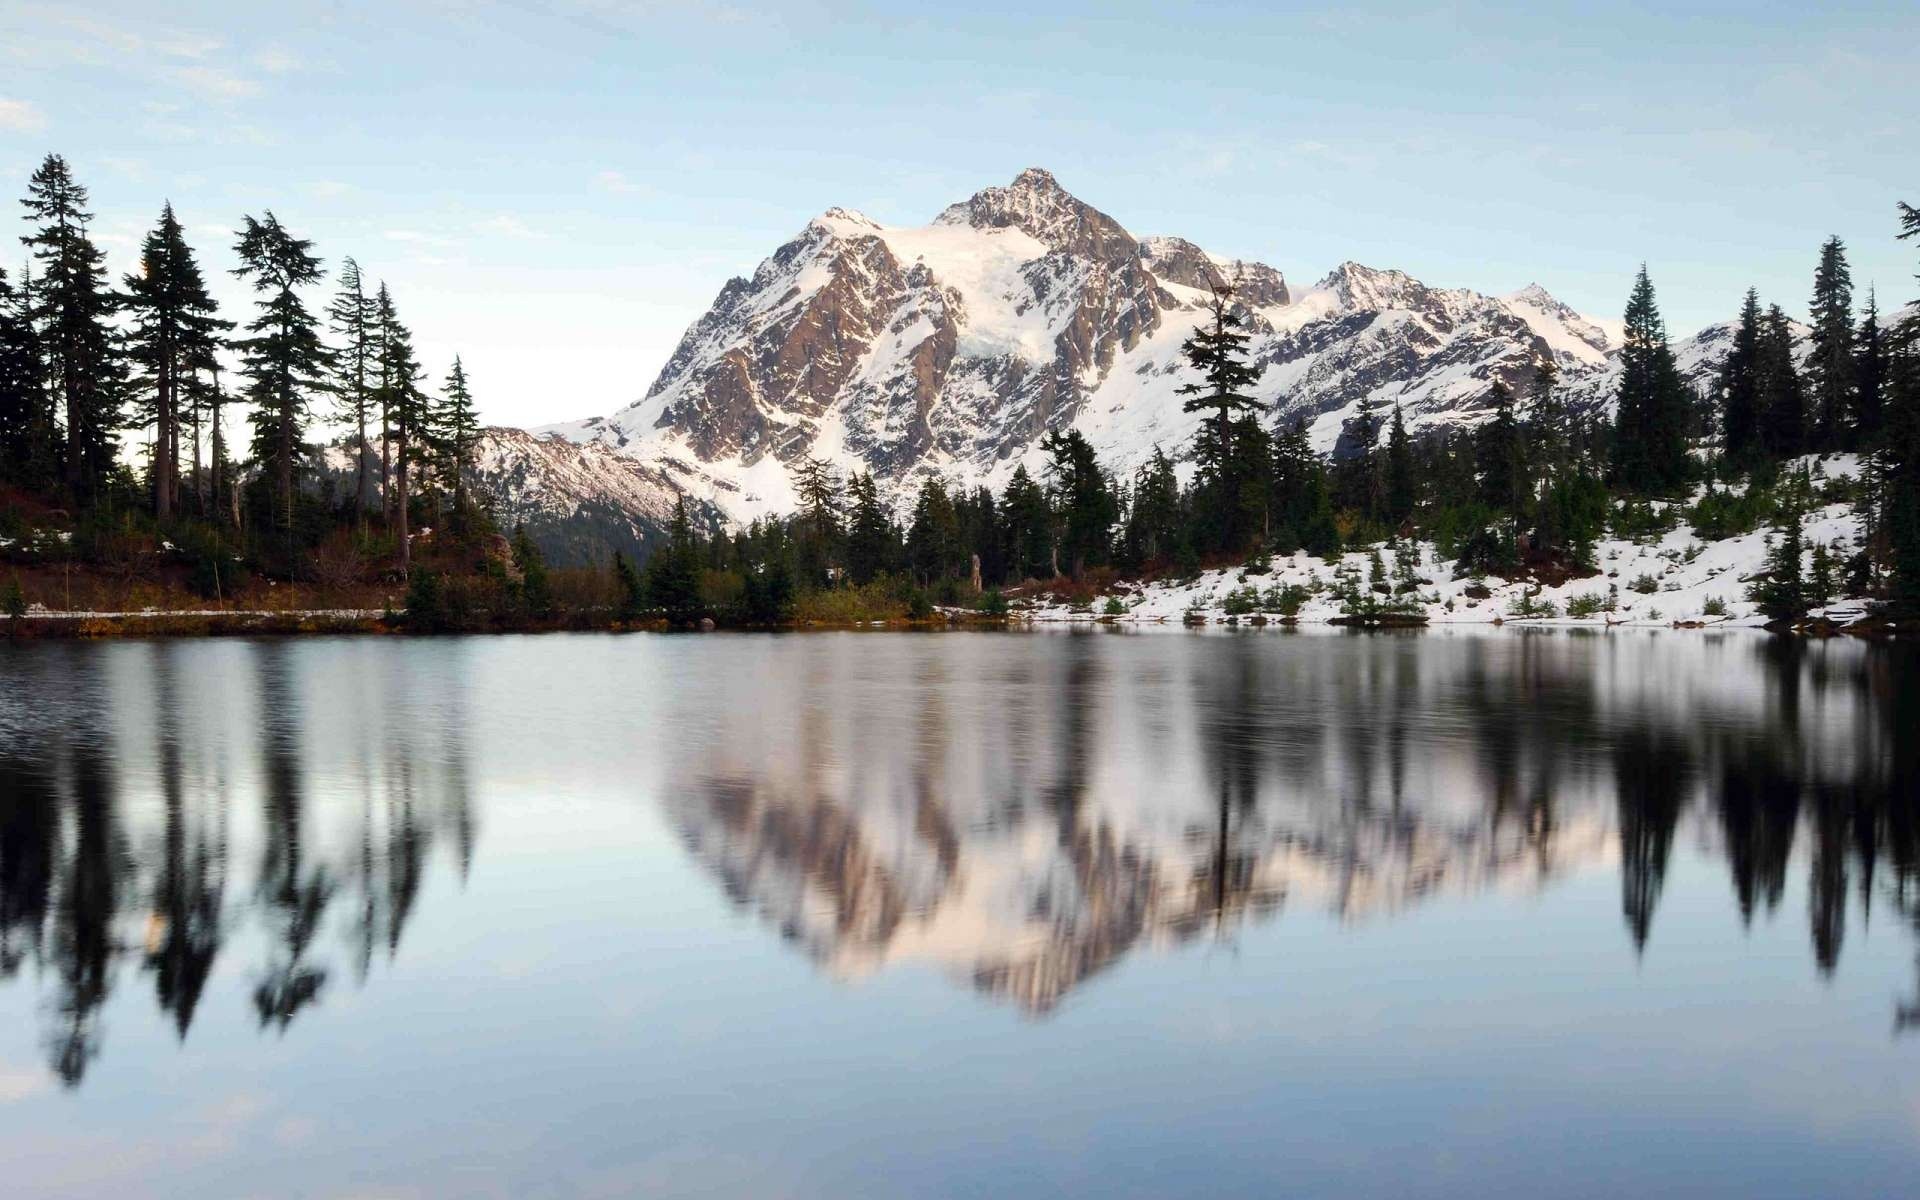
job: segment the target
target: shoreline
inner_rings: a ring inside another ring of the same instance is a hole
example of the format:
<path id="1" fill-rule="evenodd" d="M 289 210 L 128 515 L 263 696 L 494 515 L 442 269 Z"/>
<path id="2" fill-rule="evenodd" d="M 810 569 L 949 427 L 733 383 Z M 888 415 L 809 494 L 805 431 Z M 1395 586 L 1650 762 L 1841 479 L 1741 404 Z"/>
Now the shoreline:
<path id="1" fill-rule="evenodd" d="M 468 630 L 422 631 L 407 628 L 404 610 L 319 609 L 315 610 L 147 610 L 131 612 L 37 612 L 15 619 L 0 618 L 0 641 L 24 641 L 276 636 L 333 636 L 474 637 L 552 633 L 575 633 L 1042 632 L 1088 630 L 1189 632 L 1258 631 L 1424 632 L 1466 628 L 1610 632 L 1614 630 L 1730 631 L 1822 638 L 1842 635 L 1871 640 L 1905 639 L 1920 633 L 1867 613 L 1847 621 L 1817 618 L 1791 626 L 1732 617 L 1710 620 L 1636 620 L 1495 616 L 1485 620 L 1369 619 L 1336 617 L 1206 616 L 1196 620 L 1153 616 L 1042 613 L 989 617 L 963 610 L 944 611 L 932 620 L 892 619 L 846 622 L 795 621 L 774 625 L 703 624 L 695 627 L 673 627 L 663 619 L 634 622 L 539 622 Z"/>

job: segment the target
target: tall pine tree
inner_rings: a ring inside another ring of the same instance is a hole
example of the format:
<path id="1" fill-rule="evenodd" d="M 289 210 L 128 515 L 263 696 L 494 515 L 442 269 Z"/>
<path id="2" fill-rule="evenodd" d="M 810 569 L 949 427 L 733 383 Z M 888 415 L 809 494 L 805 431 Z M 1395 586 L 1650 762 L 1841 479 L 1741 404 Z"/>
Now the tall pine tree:
<path id="1" fill-rule="evenodd" d="M 415 355 L 410 331 L 401 323 L 389 292 L 383 282 L 378 293 L 380 359 L 377 370 L 381 382 L 377 398 L 383 414 L 383 432 L 391 435 L 394 472 L 392 516 L 398 551 L 398 565 L 403 577 L 411 571 L 411 505 L 414 468 L 430 462 L 433 448 L 433 412 L 428 398 L 418 385 L 425 374 Z"/>
<path id="2" fill-rule="evenodd" d="M 1805 393 L 1794 360 L 1793 334 L 1791 324 L 1777 304 L 1769 307 L 1762 326 L 1759 350 L 1759 382 L 1763 448 L 1775 459 L 1789 458 L 1805 452 L 1808 440 Z"/>
<path id="3" fill-rule="evenodd" d="M 45 489 L 55 482 L 59 459 L 58 430 L 50 398 L 44 385 L 39 343 L 31 314 L 29 286 L 16 291 L 8 281 L 5 271 L 0 269 L 0 477 L 30 489 Z"/>
<path id="4" fill-rule="evenodd" d="M 1626 490 L 1647 493 L 1666 493 L 1678 490 L 1688 479 L 1689 469 L 1685 436 L 1689 398 L 1678 371 L 1644 263 L 1638 272 L 1627 308 L 1611 465 L 1614 482 Z"/>
<path id="5" fill-rule="evenodd" d="M 213 355 L 219 335 L 233 326 L 220 319 L 199 267 L 169 202 L 143 244 L 140 273 L 125 276 L 123 306 L 131 316 L 127 339 L 130 360 L 140 374 L 131 382 L 139 411 L 155 431 L 151 470 L 155 515 L 161 522 L 172 519 L 180 492 L 181 427 L 190 420 L 194 391 L 191 375 Z"/>
<path id="6" fill-rule="evenodd" d="M 1842 241 L 1835 235 L 1822 245 L 1810 307 L 1811 320 L 1810 349 L 1805 372 L 1814 420 L 1812 446 L 1829 451 L 1852 445 L 1851 419 L 1854 397 L 1854 334 L 1851 278 Z"/>
<path id="7" fill-rule="evenodd" d="M 1736 469 L 1750 468 L 1762 452 L 1762 400 L 1760 396 L 1762 319 L 1757 290 L 1750 288 L 1746 294 L 1731 348 L 1721 367 L 1719 376 L 1722 416 L 1722 451 L 1728 463 Z"/>
<path id="8" fill-rule="evenodd" d="M 1418 501 L 1417 467 L 1400 405 L 1396 402 L 1387 440 L 1386 457 L 1386 515 L 1390 523 L 1397 526 L 1411 517 Z"/>
<path id="9" fill-rule="evenodd" d="M 1865 310 L 1855 339 L 1853 427 L 1858 444 L 1870 448 L 1879 444 L 1883 424 L 1885 383 L 1888 366 L 1885 332 L 1881 328 L 1876 296 L 1870 288 Z"/>
<path id="10" fill-rule="evenodd" d="M 1247 494 L 1245 472 L 1250 459 L 1237 451 L 1236 434 L 1245 427 L 1243 419 L 1257 416 L 1269 407 L 1250 394 L 1263 369 L 1246 361 L 1248 341 L 1244 317 L 1232 306 L 1233 289 L 1216 286 L 1209 302 L 1211 319 L 1183 342 L 1182 351 L 1191 367 L 1201 375 L 1201 381 L 1183 385 L 1176 391 L 1185 398 L 1182 411 L 1206 413 L 1195 439 L 1194 456 L 1198 468 L 1196 506 L 1205 518 L 1207 532 L 1214 536 L 1216 548 L 1241 550 L 1249 535 L 1243 501 Z"/>
<path id="11" fill-rule="evenodd" d="M 62 479 L 71 496 L 83 503 L 98 502 L 115 467 L 117 430 L 123 426 L 123 366 L 118 357 L 110 321 L 117 303 L 107 284 L 104 257 L 86 233 L 91 220 L 86 189 L 75 180 L 64 158 L 50 154 L 31 176 L 23 205 L 36 230 L 22 238 L 40 268 L 32 315 L 37 328 L 45 379 L 56 409 L 64 419 Z"/>
<path id="12" fill-rule="evenodd" d="M 366 511 L 371 506 L 368 424 L 373 398 L 374 373 L 378 360 L 377 329 L 378 313 L 374 298 L 365 294 L 361 271 L 355 259 L 346 257 L 336 277 L 338 290 L 327 311 L 331 331 L 339 340 L 335 361 L 334 389 L 343 415 L 355 429 L 355 500 L 357 520 L 364 524 Z"/>
<path id="13" fill-rule="evenodd" d="M 442 486 L 452 493 L 455 515 L 464 528 L 469 512 L 468 479 L 472 471 L 474 453 L 480 438 L 478 415 L 461 358 L 457 354 L 442 389 L 442 400 L 434 417 L 434 438 L 442 472 Z"/>
<path id="14" fill-rule="evenodd" d="M 277 522 L 291 531 L 294 521 L 295 471 L 312 395 L 325 389 L 331 354 L 320 338 L 318 321 L 298 292 L 322 279 L 320 260 L 312 254 L 312 241 L 292 236 L 269 209 L 262 221 L 246 215 L 234 248 L 243 264 L 232 273 L 248 281 L 261 299 L 256 301 L 257 317 L 245 327 L 249 336 L 238 341 L 248 379 L 247 397 L 254 407 L 254 455 L 271 466 Z"/>

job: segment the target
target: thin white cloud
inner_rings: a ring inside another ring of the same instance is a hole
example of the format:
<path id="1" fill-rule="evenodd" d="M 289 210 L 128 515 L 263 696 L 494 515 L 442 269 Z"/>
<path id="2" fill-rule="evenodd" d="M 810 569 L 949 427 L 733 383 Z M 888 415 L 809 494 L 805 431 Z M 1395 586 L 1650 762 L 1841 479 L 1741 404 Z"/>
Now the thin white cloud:
<path id="1" fill-rule="evenodd" d="M 634 194 L 649 191 L 646 185 L 630 179 L 621 171 L 609 169 L 598 172 L 596 179 L 600 187 L 606 191 L 623 194 Z"/>
<path id="2" fill-rule="evenodd" d="M 0 97 L 0 130 L 27 133 L 38 132 L 46 127 L 47 122 L 44 113 L 29 101 Z"/>
<path id="3" fill-rule="evenodd" d="M 529 240 L 545 240 L 548 234 L 527 224 L 518 218 L 508 214 L 499 214 L 473 222 L 472 231 L 481 234 Z"/>
<path id="4" fill-rule="evenodd" d="M 450 247 L 458 244 L 455 240 L 442 236 L 409 229 L 391 229 L 383 232 L 383 236 L 386 240 L 412 245 L 436 247 Z"/>
<path id="5" fill-rule="evenodd" d="M 219 67 L 200 65 L 173 69 L 169 74 L 174 81 L 212 98 L 227 100 L 244 99 L 258 94 L 261 86 L 254 80 Z"/>
<path id="6" fill-rule="evenodd" d="M 304 66 L 303 61 L 281 47 L 268 47 L 254 54 L 251 61 L 258 69 L 273 74 L 283 74 L 299 70 Z"/>
<path id="7" fill-rule="evenodd" d="M 313 194 L 322 198 L 337 198 L 348 194 L 355 190 L 352 184 L 336 180 L 322 180 L 310 185 L 310 189 Z"/>

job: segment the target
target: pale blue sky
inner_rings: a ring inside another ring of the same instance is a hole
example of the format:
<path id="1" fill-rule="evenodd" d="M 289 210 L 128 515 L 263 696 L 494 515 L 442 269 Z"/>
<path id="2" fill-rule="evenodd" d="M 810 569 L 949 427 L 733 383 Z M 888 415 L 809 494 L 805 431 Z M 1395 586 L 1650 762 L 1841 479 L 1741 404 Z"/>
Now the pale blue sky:
<path id="1" fill-rule="evenodd" d="M 727 277 L 750 269 L 822 208 L 845 204 L 889 222 L 921 223 L 949 203 L 1038 164 L 1138 234 L 1180 233 L 1222 254 L 1259 258 L 1305 285 L 1344 259 L 1402 268 L 1430 283 L 1504 292 L 1537 280 L 1578 309 L 1617 318 L 1635 265 L 1646 259 L 1676 335 L 1732 313 L 1749 282 L 1796 313 L 1804 311 L 1817 245 L 1830 232 L 1848 241 L 1856 280 L 1896 303 L 1914 297 L 1913 250 L 1894 241 L 1894 200 L 1920 203 L 1920 10 L 1910 3 L 1770 6 L 1765 4 L 1324 6 L 1071 4 L 659 3 L 612 0 L 439 0 L 420 3 L 0 2 L 0 194 L 16 196 L 42 153 L 65 153 L 90 189 L 116 269 L 129 267 L 137 236 L 170 197 L 210 265 L 225 269 L 238 216 L 270 206 L 333 264 L 348 253 L 392 284 L 437 377 L 456 350 L 466 356 L 487 418 L 527 425 L 609 411 L 638 395 Z"/>

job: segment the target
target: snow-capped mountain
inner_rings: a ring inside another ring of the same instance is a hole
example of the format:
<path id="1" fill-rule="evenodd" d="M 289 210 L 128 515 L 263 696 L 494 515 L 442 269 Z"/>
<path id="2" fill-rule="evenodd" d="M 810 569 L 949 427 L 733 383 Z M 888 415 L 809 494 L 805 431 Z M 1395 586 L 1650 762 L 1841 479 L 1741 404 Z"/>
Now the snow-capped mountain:
<path id="1" fill-rule="evenodd" d="M 663 473 L 736 518 L 786 510 L 791 500 L 787 464 L 804 454 L 875 473 L 896 495 L 928 474 L 999 484 L 1049 430 L 1075 425 L 1122 471 L 1160 446 L 1177 453 L 1189 442 L 1197 417 L 1182 413 L 1177 389 L 1188 377 L 1180 345 L 1202 319 L 1211 287 L 1231 285 L 1255 335 L 1252 352 L 1266 367 L 1258 392 L 1283 415 L 1305 414 L 1320 448 L 1331 449 L 1361 403 L 1401 404 L 1413 427 L 1478 418 L 1493 380 L 1524 383 L 1537 356 L 1552 354 L 1571 386 L 1603 377 L 1617 337 L 1534 286 L 1506 298 L 1429 286 L 1400 272 L 1345 263 L 1309 289 L 1295 290 L 1274 266 L 1218 256 L 1178 237 L 1141 238 L 1064 189 L 1047 171 L 1032 169 L 946 209 L 925 227 L 888 226 L 843 208 L 822 213 L 748 277 L 732 279 L 684 338 L 644 398 L 612 415 L 552 428 L 570 441 L 608 446 Z"/>

